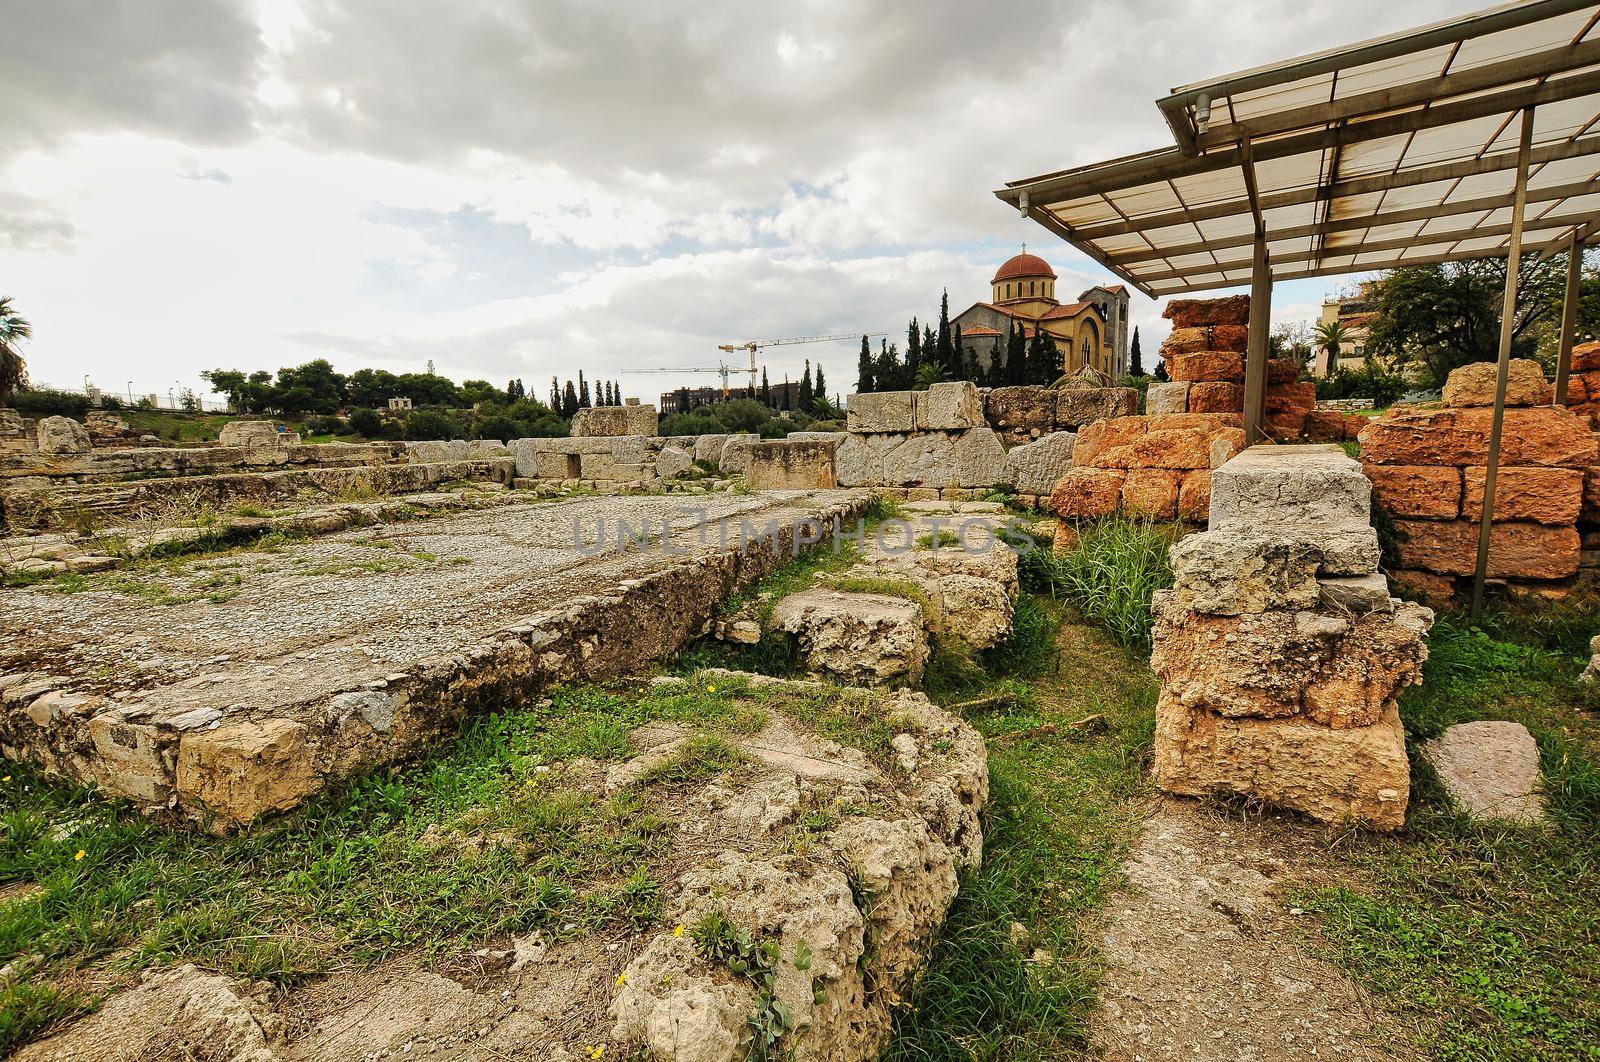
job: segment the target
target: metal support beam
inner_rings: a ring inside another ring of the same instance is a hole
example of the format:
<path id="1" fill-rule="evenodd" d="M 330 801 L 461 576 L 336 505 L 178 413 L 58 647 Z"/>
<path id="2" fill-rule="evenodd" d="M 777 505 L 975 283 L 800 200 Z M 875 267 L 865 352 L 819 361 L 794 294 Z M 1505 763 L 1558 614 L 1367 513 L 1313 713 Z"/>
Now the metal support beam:
<path id="1" fill-rule="evenodd" d="M 1263 439 L 1264 398 L 1267 375 L 1268 345 L 1270 326 L 1272 279 L 1264 232 L 1255 238 L 1245 373 L 1243 413 L 1247 447 Z"/>
<path id="2" fill-rule="evenodd" d="M 1531 105 L 1522 111 L 1519 147 L 1519 156 L 1512 213 L 1513 228 L 1508 241 L 1506 280 L 1503 300 L 1495 395 L 1483 494 L 1482 510 L 1470 612 L 1475 617 L 1481 614 L 1485 579 L 1487 574 L 1497 477 L 1504 422 L 1505 405 L 1518 285 L 1522 238 L 1522 226 L 1527 196 L 1528 157 L 1531 150 L 1535 109 Z"/>
<path id="3" fill-rule="evenodd" d="M 1565 406 L 1567 401 L 1570 366 L 1580 294 L 1583 247 L 1578 230 L 1573 230 L 1568 249 L 1569 258 L 1559 340 L 1554 401 L 1554 405 Z"/>

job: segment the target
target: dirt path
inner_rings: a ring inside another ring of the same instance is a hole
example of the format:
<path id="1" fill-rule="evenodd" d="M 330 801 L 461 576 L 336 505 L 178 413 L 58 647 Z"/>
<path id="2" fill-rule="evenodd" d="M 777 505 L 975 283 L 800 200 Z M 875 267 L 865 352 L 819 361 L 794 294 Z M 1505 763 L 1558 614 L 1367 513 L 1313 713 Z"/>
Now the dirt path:
<path id="1" fill-rule="evenodd" d="M 1298 883 L 1327 878 L 1329 868 L 1316 855 L 1326 833 L 1286 818 L 1245 819 L 1218 814 L 1192 802 L 1157 799 L 1124 869 L 1131 885 L 1108 903 L 1100 942 L 1108 965 L 1091 1034 L 1096 1052 L 1117 1062 L 1153 1062 L 1176 1059 L 1225 1062 L 1314 1059 L 1383 1060 L 1417 1057 L 1395 1021 L 1340 969 L 1309 954 L 1296 940 L 1301 918 L 1289 897 Z"/>

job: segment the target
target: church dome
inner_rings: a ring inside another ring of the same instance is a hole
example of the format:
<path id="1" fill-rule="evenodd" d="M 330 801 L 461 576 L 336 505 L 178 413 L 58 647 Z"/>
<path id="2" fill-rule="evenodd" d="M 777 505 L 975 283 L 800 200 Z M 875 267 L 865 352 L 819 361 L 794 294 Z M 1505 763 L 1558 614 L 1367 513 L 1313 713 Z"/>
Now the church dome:
<path id="1" fill-rule="evenodd" d="M 1032 278 L 1047 277 L 1052 280 L 1056 279 L 1056 275 L 1046 261 L 1039 256 L 1027 253 L 1021 253 L 1006 261 L 998 270 L 990 283 L 996 283 L 1017 278 Z"/>

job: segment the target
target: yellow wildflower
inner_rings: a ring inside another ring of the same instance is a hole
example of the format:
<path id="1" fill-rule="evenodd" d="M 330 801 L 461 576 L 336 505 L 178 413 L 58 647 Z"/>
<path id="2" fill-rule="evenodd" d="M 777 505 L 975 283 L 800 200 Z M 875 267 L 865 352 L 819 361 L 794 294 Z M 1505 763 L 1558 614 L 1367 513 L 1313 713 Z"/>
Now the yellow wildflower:
<path id="1" fill-rule="evenodd" d="M 616 977 L 616 985 L 620 987 L 626 984 L 628 980 L 628 973 L 625 970 Z"/>
<path id="2" fill-rule="evenodd" d="M 84 859 L 86 855 L 86 850 L 80 849 L 75 853 L 74 860 L 76 861 L 80 861 Z"/>
<path id="3" fill-rule="evenodd" d="M 593 1046 L 589 1051 L 589 1058 L 593 1060 L 599 1060 L 604 1056 L 605 1050 L 605 1045 L 602 1044 Z"/>
<path id="4" fill-rule="evenodd" d="M 675 927 L 672 935 L 676 938 L 681 938 L 685 932 L 685 926 L 680 924 Z"/>

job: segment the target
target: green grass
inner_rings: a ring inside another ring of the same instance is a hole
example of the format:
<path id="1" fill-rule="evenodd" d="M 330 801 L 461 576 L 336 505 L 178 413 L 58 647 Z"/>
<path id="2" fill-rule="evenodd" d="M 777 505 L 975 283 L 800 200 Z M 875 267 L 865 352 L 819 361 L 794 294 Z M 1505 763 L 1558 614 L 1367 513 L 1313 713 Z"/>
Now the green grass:
<path id="1" fill-rule="evenodd" d="M 1592 613 L 1585 624 L 1548 607 L 1525 615 L 1501 613 L 1476 626 L 1457 616 L 1441 616 L 1432 634 L 1424 685 L 1402 697 L 1402 714 L 1412 745 L 1414 791 L 1406 829 L 1399 837 L 1354 836 L 1342 851 L 1357 875 L 1356 883 L 1307 892 L 1301 902 L 1321 915 L 1325 941 L 1342 962 L 1410 1019 L 1428 1057 L 1460 1060 L 1600 1059 L 1600 767 L 1600 730 L 1592 711 L 1600 704 L 1594 687 L 1573 684 L 1579 665 L 1570 654 L 1574 630 L 1600 627 Z M 1418 760 L 1416 743 L 1452 724 L 1481 718 L 1519 720 L 1538 739 L 1552 816 L 1547 828 L 1473 824 L 1455 812 L 1430 770 Z"/>
<path id="2" fill-rule="evenodd" d="M 1107 630 L 1120 643 L 1143 654 L 1149 651 L 1151 638 L 1150 602 L 1154 591 L 1171 586 L 1173 577 L 1167 552 L 1178 534 L 1178 525 L 1145 522 L 1119 516 L 1082 525 L 1077 547 L 1058 555 L 1045 545 L 1023 557 L 1024 575 L 1076 609 L 1087 620 Z"/>

